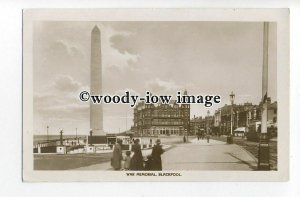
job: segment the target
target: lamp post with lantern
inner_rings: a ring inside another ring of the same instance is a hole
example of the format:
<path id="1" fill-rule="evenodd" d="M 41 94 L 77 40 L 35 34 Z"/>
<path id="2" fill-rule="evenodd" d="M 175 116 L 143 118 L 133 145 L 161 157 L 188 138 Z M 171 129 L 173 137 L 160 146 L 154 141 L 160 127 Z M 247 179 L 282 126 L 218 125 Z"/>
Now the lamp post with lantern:
<path id="1" fill-rule="evenodd" d="M 49 126 L 47 125 L 46 129 L 47 127 L 47 145 L 49 145 Z"/>
<path id="2" fill-rule="evenodd" d="M 233 92 L 233 90 L 230 95 L 228 96 L 230 96 L 231 106 L 231 111 L 230 116 L 231 114 L 230 129 L 230 133 L 227 137 L 227 144 L 232 144 L 233 142 L 233 135 L 232 137 L 233 133 L 233 107 L 235 95 Z"/>
<path id="3" fill-rule="evenodd" d="M 94 130 L 90 129 L 90 134 L 89 138 L 90 136 L 90 140 L 89 143 L 91 147 L 93 144 L 93 139 L 92 141 L 93 135 L 93 131 Z"/>
<path id="4" fill-rule="evenodd" d="M 208 109 L 207 113 L 207 117 L 206 126 L 206 132 L 208 136 L 209 134 L 209 129 L 210 131 L 209 122 L 210 111 Z"/>
<path id="5" fill-rule="evenodd" d="M 63 129 L 61 129 L 59 133 L 60 133 L 60 145 L 63 146 Z"/>

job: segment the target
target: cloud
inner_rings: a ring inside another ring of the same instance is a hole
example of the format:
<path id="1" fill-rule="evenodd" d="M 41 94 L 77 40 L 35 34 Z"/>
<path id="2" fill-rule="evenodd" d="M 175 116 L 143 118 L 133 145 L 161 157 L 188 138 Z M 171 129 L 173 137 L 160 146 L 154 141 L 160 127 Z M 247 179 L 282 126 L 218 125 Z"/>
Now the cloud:
<path id="1" fill-rule="evenodd" d="M 42 114 L 41 117 L 43 117 L 47 120 L 52 119 L 61 119 L 70 120 L 74 121 L 87 120 L 89 115 L 89 106 L 87 105 L 81 105 L 69 104 L 65 104 L 63 105 L 49 106 L 40 108 L 36 111 L 41 114 Z"/>
<path id="2" fill-rule="evenodd" d="M 259 100 L 258 101 L 260 100 L 260 96 L 258 95 L 242 94 L 237 94 L 235 100 L 236 103 L 240 103 L 251 102 L 255 100 Z"/>
<path id="3" fill-rule="evenodd" d="M 182 89 L 182 87 L 178 85 L 173 81 L 165 81 L 158 78 L 155 79 L 147 82 L 146 81 L 146 86 L 147 90 L 148 90 L 154 93 L 164 93 L 177 91 Z"/>
<path id="4" fill-rule="evenodd" d="M 128 53 L 131 54 L 138 54 L 138 52 L 132 47 L 129 46 L 127 42 L 128 42 L 128 39 L 130 39 L 130 36 L 126 36 L 119 34 L 115 35 L 110 38 L 111 47 L 115 48 L 117 50 L 122 54 Z"/>
<path id="5" fill-rule="evenodd" d="M 104 72 L 108 71 L 108 73 L 112 74 L 123 72 L 127 69 L 134 70 L 139 69 L 138 63 L 140 56 L 134 48 L 130 48 L 128 44 L 128 38 L 136 35 L 132 32 L 128 31 L 118 31 L 107 25 L 101 32 L 102 46 L 103 64 Z"/>
<path id="6" fill-rule="evenodd" d="M 80 83 L 74 80 L 71 76 L 65 75 L 61 75 L 57 76 L 55 81 L 53 85 L 53 88 L 59 90 L 59 91 L 68 92 L 73 92 L 77 90 L 78 90 L 81 85 Z"/>
<path id="7" fill-rule="evenodd" d="M 58 56 L 62 56 L 79 57 L 83 57 L 84 55 L 79 49 L 80 47 L 75 45 L 74 43 L 68 42 L 64 40 L 57 40 L 53 42 L 51 46 L 50 44 L 50 50 L 52 53 L 52 55 Z"/>
<path id="8" fill-rule="evenodd" d="M 116 92 L 113 94 L 118 95 L 120 95 L 121 96 L 125 94 L 125 92 L 127 92 L 128 91 L 131 95 L 140 96 L 140 93 L 132 89 L 126 88 L 126 89 L 114 91 Z"/>
<path id="9" fill-rule="evenodd" d="M 89 105 L 78 100 L 78 94 L 79 90 L 85 88 L 78 82 L 74 80 L 71 76 L 65 75 L 58 75 L 50 85 L 45 87 L 41 92 L 35 92 L 34 97 L 34 116 L 40 119 L 45 120 L 66 119 L 74 121 L 83 120 L 87 120 L 89 117 Z"/>

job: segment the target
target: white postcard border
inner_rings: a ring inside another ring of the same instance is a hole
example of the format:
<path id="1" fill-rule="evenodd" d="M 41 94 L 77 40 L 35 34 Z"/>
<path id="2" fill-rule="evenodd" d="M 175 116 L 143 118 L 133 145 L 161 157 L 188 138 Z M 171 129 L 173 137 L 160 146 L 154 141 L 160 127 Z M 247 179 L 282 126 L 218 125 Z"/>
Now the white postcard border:
<path id="1" fill-rule="evenodd" d="M 23 11 L 23 180 L 26 181 L 124 181 L 287 181 L 289 177 L 289 82 L 289 9 L 29 9 Z M 180 171 L 182 176 L 170 177 L 152 177 L 144 176 L 140 177 L 136 176 L 130 177 L 123 171 L 117 172 L 95 171 L 37 171 L 33 170 L 33 156 L 32 152 L 33 136 L 33 52 L 33 41 L 32 43 L 33 30 L 32 26 L 34 21 L 244 21 L 270 21 L 277 22 L 277 79 L 278 117 L 278 171 L 252 171 L 248 172 L 244 171 Z"/>

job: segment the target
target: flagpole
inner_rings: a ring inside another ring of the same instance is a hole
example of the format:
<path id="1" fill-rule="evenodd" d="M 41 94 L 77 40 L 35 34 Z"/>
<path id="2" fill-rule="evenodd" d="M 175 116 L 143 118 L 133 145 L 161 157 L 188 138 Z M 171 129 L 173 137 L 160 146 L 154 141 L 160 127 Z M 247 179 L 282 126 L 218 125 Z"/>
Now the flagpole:
<path id="1" fill-rule="evenodd" d="M 258 155 L 258 170 L 262 170 L 265 171 L 270 170 L 269 148 L 268 136 L 267 129 L 267 118 L 268 108 L 267 104 L 268 96 L 268 42 L 269 26 L 269 22 L 264 22 L 263 37 L 263 60 L 262 81 L 262 105 L 261 112 L 262 110 L 261 117 L 261 129 L 259 146 Z"/>

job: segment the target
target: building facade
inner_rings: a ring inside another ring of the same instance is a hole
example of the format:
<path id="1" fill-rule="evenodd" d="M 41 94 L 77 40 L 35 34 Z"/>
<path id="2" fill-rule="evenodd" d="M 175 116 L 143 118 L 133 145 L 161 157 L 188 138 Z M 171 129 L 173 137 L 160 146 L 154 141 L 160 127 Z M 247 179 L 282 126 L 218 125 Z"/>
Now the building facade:
<path id="1" fill-rule="evenodd" d="M 190 129 L 192 134 L 196 135 L 198 132 L 203 134 L 206 133 L 212 133 L 214 130 L 214 116 L 206 115 L 208 116 L 203 117 L 199 116 L 199 117 L 194 116 L 192 120 L 191 118 L 190 125 Z"/>
<path id="2" fill-rule="evenodd" d="M 136 136 L 149 136 L 164 135 L 168 136 L 173 135 L 185 135 L 190 132 L 190 104 L 179 104 L 174 101 L 171 101 L 170 104 L 146 104 L 143 102 L 138 103 L 134 109 L 134 121 L 133 119 L 134 124 L 131 130 Z M 187 92 L 184 93 L 187 94 Z"/>
<path id="3" fill-rule="evenodd" d="M 231 106 L 232 108 L 232 127 L 233 131 L 238 128 L 240 127 L 244 127 L 246 128 L 246 132 L 248 132 L 248 130 L 249 126 L 254 125 L 259 125 L 261 120 L 261 103 L 258 105 L 254 105 L 251 103 L 243 103 L 245 104 L 240 104 L 238 105 L 234 104 L 233 106 L 229 105 L 226 105 L 219 109 L 215 111 L 214 118 L 214 124 L 215 128 L 219 128 L 217 129 L 219 133 L 219 134 L 228 135 L 231 131 Z M 271 103 L 271 99 L 269 97 L 268 100 L 268 127 L 277 128 L 277 102 Z"/>
<path id="4" fill-rule="evenodd" d="M 231 133 L 231 109 L 232 111 L 232 129 L 233 131 L 239 127 L 243 127 L 248 128 L 250 121 L 254 121 L 255 122 L 259 120 L 261 116 L 260 117 L 260 113 L 259 106 L 255 105 L 251 103 L 243 103 L 245 104 L 233 105 L 226 105 L 218 110 L 217 110 L 215 114 L 218 118 L 218 122 L 214 124 L 219 127 L 219 133 L 223 135 L 227 135 Z"/>

